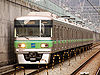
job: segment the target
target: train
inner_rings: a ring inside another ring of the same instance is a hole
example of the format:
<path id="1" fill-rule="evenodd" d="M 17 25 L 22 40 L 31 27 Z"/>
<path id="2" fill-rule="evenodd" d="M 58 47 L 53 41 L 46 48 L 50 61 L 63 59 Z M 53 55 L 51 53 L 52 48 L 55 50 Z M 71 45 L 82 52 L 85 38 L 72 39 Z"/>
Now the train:
<path id="1" fill-rule="evenodd" d="M 51 58 L 53 54 L 60 54 L 62 57 L 62 55 L 65 51 L 70 50 L 73 48 L 75 48 L 87 46 L 92 46 L 93 42 L 95 41 L 99 41 L 100 37 L 100 34 L 92 31 L 88 28 L 80 26 L 78 25 L 82 23 L 77 24 L 73 22 L 69 22 L 69 20 L 58 16 L 49 12 L 30 12 L 29 14 L 25 16 L 17 17 L 14 21 L 14 38 L 15 36 L 14 45 L 18 61 L 19 64 L 49 64 L 52 60 Z"/>

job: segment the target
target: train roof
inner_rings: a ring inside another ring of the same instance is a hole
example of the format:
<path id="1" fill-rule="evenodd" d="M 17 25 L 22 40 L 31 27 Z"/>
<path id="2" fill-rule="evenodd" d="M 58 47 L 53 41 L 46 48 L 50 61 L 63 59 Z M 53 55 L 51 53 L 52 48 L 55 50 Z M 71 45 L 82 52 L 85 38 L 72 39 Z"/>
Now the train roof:
<path id="1" fill-rule="evenodd" d="M 54 18 L 54 20 L 55 20 L 66 23 L 72 26 L 81 28 L 91 31 L 88 27 L 84 26 L 83 28 L 82 25 L 73 23 L 70 23 L 66 18 L 66 20 L 63 18 L 56 18 L 58 19 Z"/>
<path id="2" fill-rule="evenodd" d="M 42 17 L 38 16 L 24 16 L 16 18 L 16 20 L 51 20 L 53 18 L 48 17 L 40 16 Z"/>
<path id="3" fill-rule="evenodd" d="M 49 12 L 31 12 L 26 16 L 24 16 L 16 18 L 16 20 L 55 20 L 66 23 L 70 25 L 78 27 L 91 31 L 88 27 L 84 26 L 86 27 L 82 27 L 82 25 L 78 24 L 70 23 L 68 20 L 68 19 L 63 18 Z"/>
<path id="4" fill-rule="evenodd" d="M 16 20 L 53 20 L 51 19 L 58 17 L 56 15 L 49 12 L 31 12 L 26 16 L 24 16 L 16 18 Z"/>

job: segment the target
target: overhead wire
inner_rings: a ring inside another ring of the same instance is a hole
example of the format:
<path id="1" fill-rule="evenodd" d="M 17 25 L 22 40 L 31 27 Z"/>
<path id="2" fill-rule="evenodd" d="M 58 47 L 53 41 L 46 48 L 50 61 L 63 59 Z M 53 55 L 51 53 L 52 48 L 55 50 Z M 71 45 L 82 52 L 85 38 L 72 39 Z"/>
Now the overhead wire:
<path id="1" fill-rule="evenodd" d="M 100 15 L 100 13 L 99 12 L 89 0 L 87 0 L 88 2 L 99 15 Z"/>
<path id="2" fill-rule="evenodd" d="M 88 2 L 98 14 L 99 15 L 100 15 L 99 11 L 95 8 L 93 4 L 88 0 L 87 0 Z M 95 32 L 97 28 L 95 25 Z"/>

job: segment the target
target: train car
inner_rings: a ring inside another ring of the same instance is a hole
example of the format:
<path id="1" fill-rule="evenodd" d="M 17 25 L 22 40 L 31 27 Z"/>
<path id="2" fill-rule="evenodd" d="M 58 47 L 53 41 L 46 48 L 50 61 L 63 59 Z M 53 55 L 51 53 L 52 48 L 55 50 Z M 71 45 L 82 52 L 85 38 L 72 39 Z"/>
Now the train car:
<path id="1" fill-rule="evenodd" d="M 93 32 L 89 30 L 78 26 L 72 23 L 69 23 L 67 19 L 61 18 L 49 12 L 31 12 L 26 16 L 24 16 L 16 18 L 14 22 L 15 32 L 15 41 L 14 41 L 16 53 L 17 55 L 19 65 L 20 64 L 48 64 L 50 61 L 51 56 L 52 58 L 52 54 L 59 53 L 64 51 L 68 49 L 74 48 L 87 45 L 91 45 L 93 42 Z"/>
<path id="2" fill-rule="evenodd" d="M 100 41 L 100 33 L 98 33 L 94 31 L 93 33 L 93 37 L 94 41 L 93 39 L 94 43 L 95 43 L 99 41 Z"/>

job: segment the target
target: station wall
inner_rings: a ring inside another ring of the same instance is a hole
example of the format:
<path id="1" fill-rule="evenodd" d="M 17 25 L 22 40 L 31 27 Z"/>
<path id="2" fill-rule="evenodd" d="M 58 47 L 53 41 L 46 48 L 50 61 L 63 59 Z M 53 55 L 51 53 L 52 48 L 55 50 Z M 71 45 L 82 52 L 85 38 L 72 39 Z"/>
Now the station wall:
<path id="1" fill-rule="evenodd" d="M 16 57 L 14 47 L 14 36 L 13 38 L 14 32 L 13 33 L 14 29 L 14 19 L 17 17 L 21 16 L 26 15 L 31 11 L 45 11 L 35 6 L 30 5 L 32 4 L 27 3 L 22 0 L 0 0 L 0 66 L 3 66 L 8 64 L 12 64 L 16 62 Z"/>

